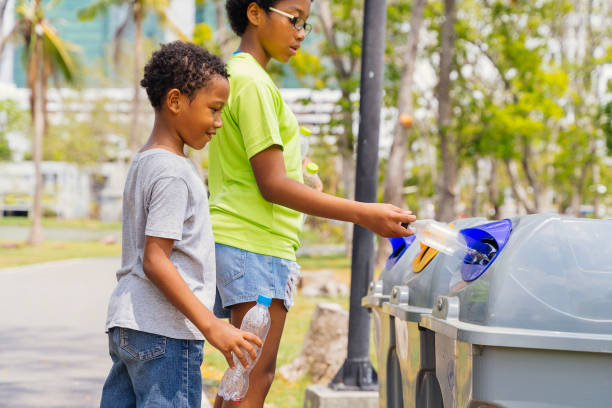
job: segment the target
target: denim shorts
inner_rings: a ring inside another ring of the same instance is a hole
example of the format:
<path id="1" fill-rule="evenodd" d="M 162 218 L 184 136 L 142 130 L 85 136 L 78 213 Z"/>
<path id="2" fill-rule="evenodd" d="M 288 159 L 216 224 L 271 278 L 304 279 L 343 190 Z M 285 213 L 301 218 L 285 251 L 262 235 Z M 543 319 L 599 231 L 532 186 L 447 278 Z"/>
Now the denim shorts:
<path id="1" fill-rule="evenodd" d="M 298 266 L 296 262 L 272 256 L 259 254 L 241 249 L 217 243 L 215 247 L 217 291 L 214 310 L 216 317 L 229 317 L 229 307 L 236 304 L 256 301 L 259 294 L 273 298 L 283 300 L 287 312 L 293 304 L 293 295 L 295 291 L 295 286 L 300 275 Z"/>
<path id="2" fill-rule="evenodd" d="M 100 408 L 145 407 L 179 407 L 200 408 L 202 399 L 202 381 L 200 368 L 203 360 L 203 340 L 180 340 L 126 328 L 114 327 L 109 330 L 109 349 L 113 364 L 103 387 Z"/>

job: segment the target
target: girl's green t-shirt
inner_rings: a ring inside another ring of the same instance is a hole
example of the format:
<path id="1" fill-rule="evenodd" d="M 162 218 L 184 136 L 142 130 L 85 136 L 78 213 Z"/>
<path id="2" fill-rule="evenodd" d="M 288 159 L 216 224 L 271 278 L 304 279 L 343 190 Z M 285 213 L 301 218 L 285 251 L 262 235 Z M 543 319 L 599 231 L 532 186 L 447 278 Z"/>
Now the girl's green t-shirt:
<path id="1" fill-rule="evenodd" d="M 295 260 L 295 252 L 300 246 L 299 236 L 302 224 L 302 214 L 286 207 L 269 202 L 263 198 L 258 188 L 249 159 L 270 146 L 277 145 L 282 149 L 288 177 L 303 183 L 298 121 L 282 98 L 278 89 L 268 74 L 250 54 L 242 52 L 233 55 L 226 64 L 229 73 L 230 93 L 228 101 L 222 112 L 223 125 L 209 144 L 209 175 L 210 209 L 215 242 L 262 254 L 291 260 Z"/>

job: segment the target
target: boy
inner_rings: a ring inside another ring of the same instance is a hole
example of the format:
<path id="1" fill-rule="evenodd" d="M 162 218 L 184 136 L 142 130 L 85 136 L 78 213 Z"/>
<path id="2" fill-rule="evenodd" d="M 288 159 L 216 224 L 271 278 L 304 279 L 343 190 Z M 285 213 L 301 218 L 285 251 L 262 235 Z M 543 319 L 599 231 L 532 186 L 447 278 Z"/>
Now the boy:
<path id="1" fill-rule="evenodd" d="M 183 152 L 184 144 L 196 149 L 203 148 L 222 124 L 220 114 L 229 94 L 228 74 L 219 58 L 192 44 L 176 41 L 162 46 L 152 57 L 145 68 L 144 78 L 141 82 L 155 111 L 154 126 L 148 141 L 133 158 L 126 181 L 123 199 L 122 264 L 117 274 L 118 284 L 110 299 L 106 326 L 109 337 L 109 349 L 113 364 L 103 389 L 101 407 L 200 407 L 202 386 L 200 370 L 204 337 L 223 353 L 231 367 L 234 363 L 232 353 L 247 367 L 247 352 L 253 361 L 262 343 L 254 334 L 241 331 L 224 321 L 215 318 L 209 309 L 213 306 L 215 290 L 215 252 L 205 189 L 193 166 Z"/>

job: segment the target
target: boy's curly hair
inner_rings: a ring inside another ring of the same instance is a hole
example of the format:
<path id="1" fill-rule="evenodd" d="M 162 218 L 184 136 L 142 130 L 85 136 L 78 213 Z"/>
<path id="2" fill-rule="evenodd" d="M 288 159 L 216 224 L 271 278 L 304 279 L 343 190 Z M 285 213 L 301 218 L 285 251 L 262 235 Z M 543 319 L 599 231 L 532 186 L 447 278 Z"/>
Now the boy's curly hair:
<path id="1" fill-rule="evenodd" d="M 281 0 L 226 0 L 226 10 L 232 30 L 239 36 L 243 35 L 248 25 L 248 20 L 246 12 L 250 3 L 255 3 L 268 14 L 268 8 L 274 6 Z"/>
<path id="2" fill-rule="evenodd" d="M 169 90 L 176 88 L 192 100 L 197 90 L 205 87 L 211 78 L 216 75 L 227 79 L 229 76 L 222 60 L 217 56 L 194 44 L 180 41 L 175 41 L 166 44 L 162 44 L 160 49 L 153 54 L 144 69 L 144 76 L 140 83 L 146 90 L 153 108 L 158 109 L 162 106 L 162 101 Z"/>

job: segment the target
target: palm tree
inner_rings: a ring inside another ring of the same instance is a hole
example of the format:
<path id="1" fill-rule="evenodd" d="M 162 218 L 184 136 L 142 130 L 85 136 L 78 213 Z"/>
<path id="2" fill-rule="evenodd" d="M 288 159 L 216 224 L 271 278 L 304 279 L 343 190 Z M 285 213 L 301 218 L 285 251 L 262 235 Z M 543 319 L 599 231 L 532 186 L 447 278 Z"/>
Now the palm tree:
<path id="1" fill-rule="evenodd" d="M 132 109 L 132 116 L 129 139 L 129 147 L 132 154 L 138 149 L 139 142 L 138 137 L 140 110 L 140 81 L 142 73 L 143 57 L 142 34 L 142 24 L 145 17 L 150 14 L 155 15 L 160 23 L 165 26 L 170 28 L 179 38 L 186 41 L 186 37 L 182 34 L 181 30 L 177 27 L 167 18 L 166 13 L 170 0 L 98 0 L 78 12 L 79 20 L 91 20 L 103 14 L 108 12 L 111 7 L 124 5 L 128 5 L 128 12 L 125 19 L 116 31 L 114 35 L 115 49 L 115 63 L 118 64 L 118 59 L 121 39 L 125 33 L 129 24 L 132 23 L 135 29 L 134 38 L 133 94 Z"/>
<path id="2" fill-rule="evenodd" d="M 43 139 L 45 131 L 46 93 L 49 79 L 61 77 L 69 83 L 75 83 L 77 68 L 75 61 L 76 46 L 61 39 L 54 28 L 45 17 L 45 10 L 42 6 L 42 0 L 19 0 L 16 9 L 17 20 L 14 27 L 8 35 L 0 41 L 0 54 L 8 41 L 24 44 L 24 61 L 27 72 L 27 84 L 31 92 L 30 107 L 34 126 L 33 159 L 35 171 L 35 187 L 32 214 L 33 223 L 28 241 L 29 245 L 40 245 L 43 239 L 42 234 L 42 177 L 41 168 Z"/>

